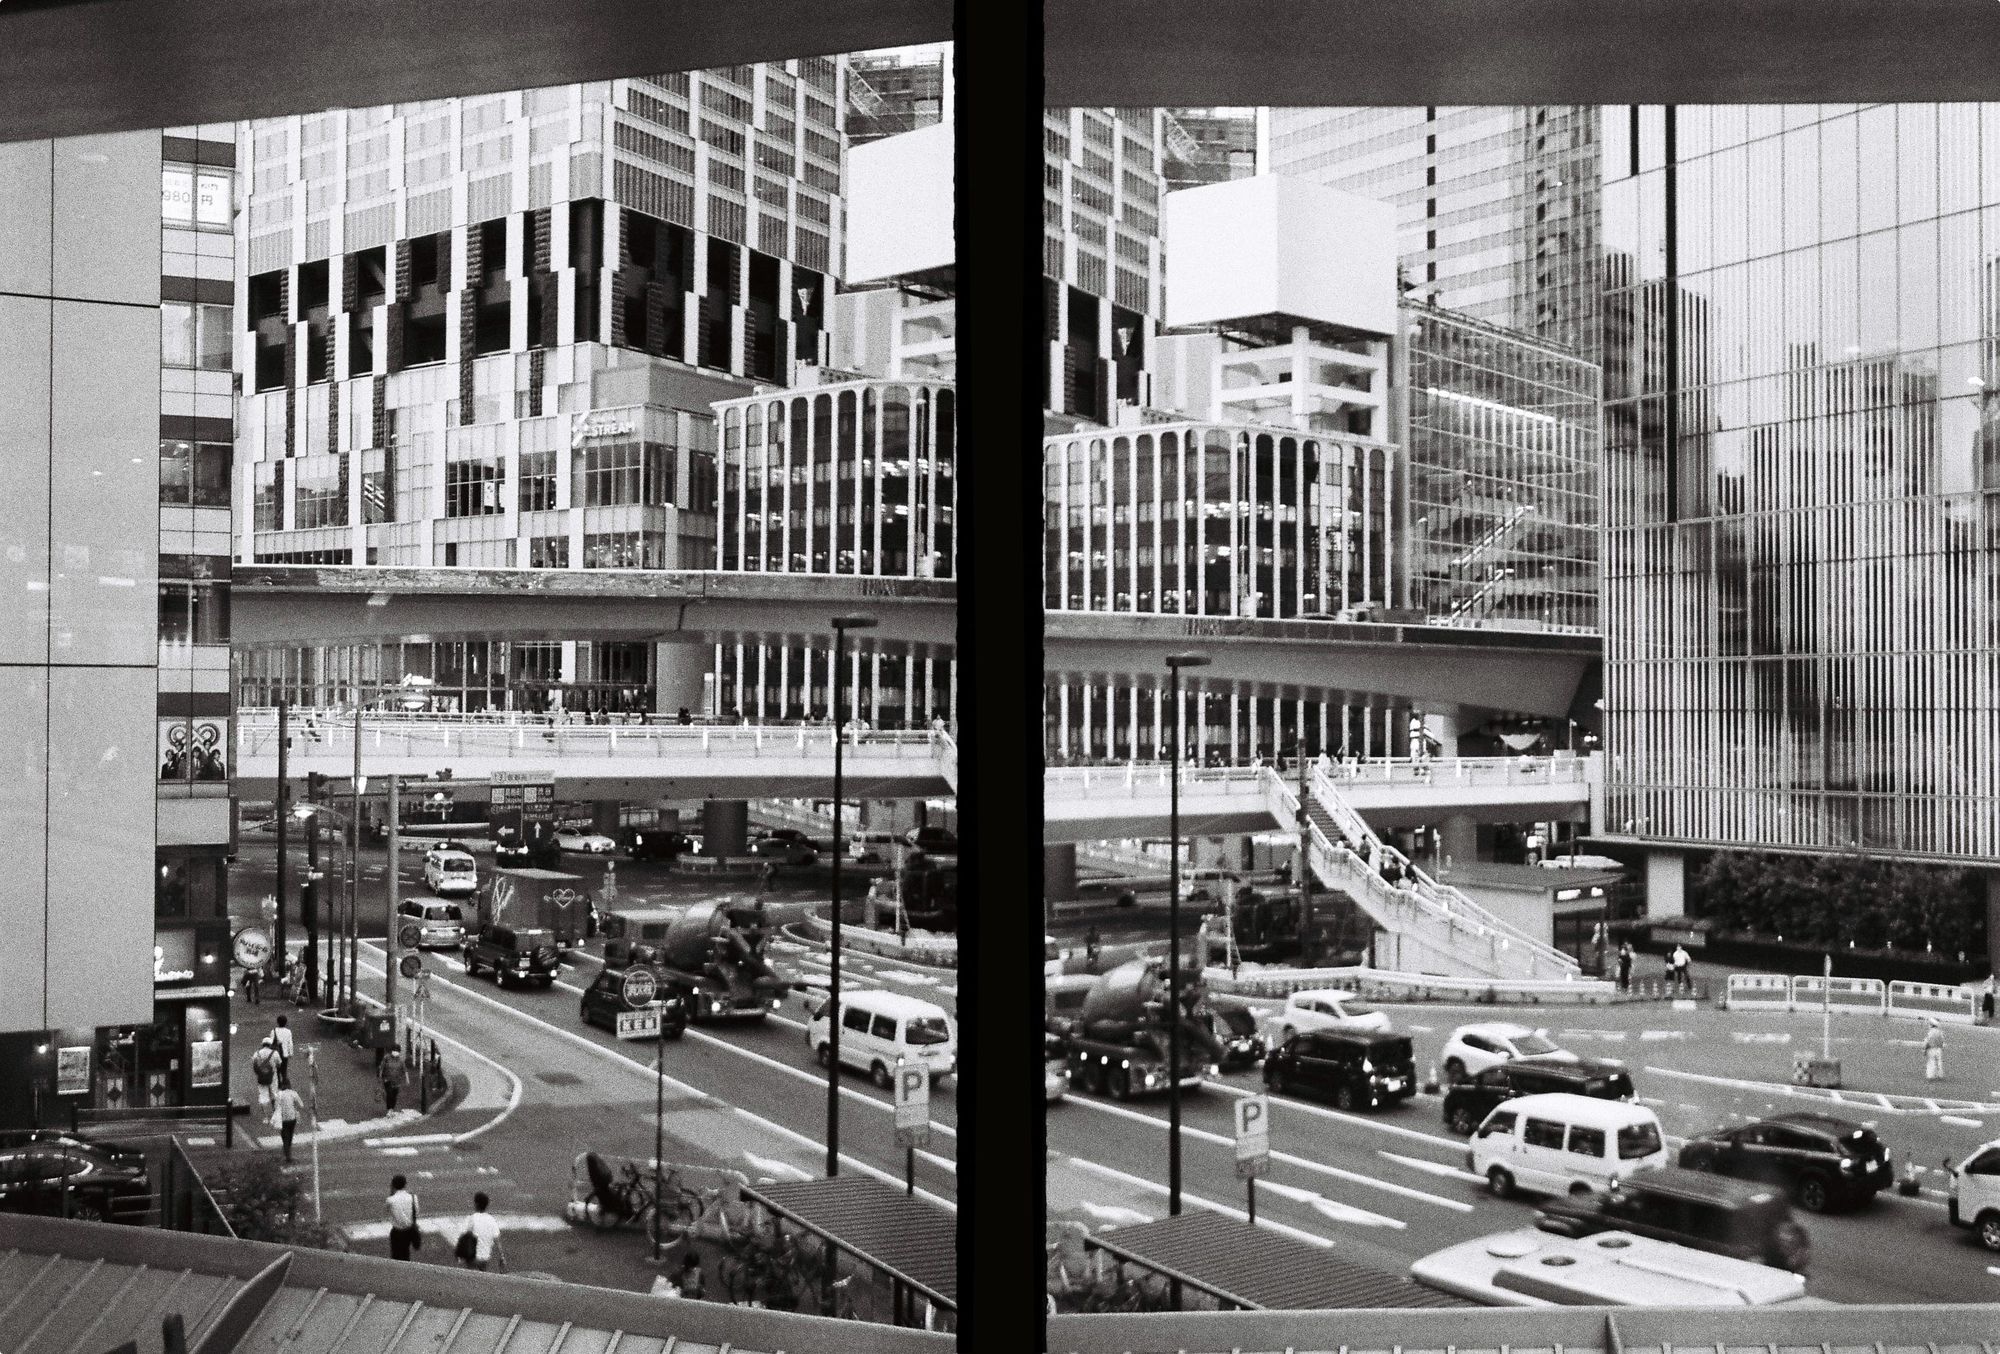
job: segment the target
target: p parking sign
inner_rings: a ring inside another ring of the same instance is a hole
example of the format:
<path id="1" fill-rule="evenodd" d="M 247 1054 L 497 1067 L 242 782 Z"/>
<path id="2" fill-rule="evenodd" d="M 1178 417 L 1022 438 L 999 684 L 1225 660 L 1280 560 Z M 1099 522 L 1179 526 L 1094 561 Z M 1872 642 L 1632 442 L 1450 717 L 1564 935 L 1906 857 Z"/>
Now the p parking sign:
<path id="1" fill-rule="evenodd" d="M 1269 1168 L 1269 1101 L 1267 1096 L 1255 1095 L 1236 1100 L 1234 1107 L 1236 1138 L 1236 1166 L 1239 1179 L 1252 1179 L 1267 1173 Z"/>
<path id="2" fill-rule="evenodd" d="M 894 1118 L 897 1147 L 902 1148 L 922 1148 L 928 1145 L 930 1130 L 929 1110 L 930 1080 L 929 1069 L 921 1064 L 900 1064 L 895 1071 L 895 1099 Z"/>

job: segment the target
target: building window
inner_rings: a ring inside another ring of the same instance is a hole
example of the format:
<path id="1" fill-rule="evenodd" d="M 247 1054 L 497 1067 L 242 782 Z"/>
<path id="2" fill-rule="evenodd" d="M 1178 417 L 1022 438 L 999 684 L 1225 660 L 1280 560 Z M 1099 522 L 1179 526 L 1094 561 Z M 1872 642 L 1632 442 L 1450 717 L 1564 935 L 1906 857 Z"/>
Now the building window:
<path id="1" fill-rule="evenodd" d="M 468 459 L 448 462 L 445 468 L 446 517 L 451 518 L 499 514 L 505 511 L 500 497 L 504 486 L 504 467 L 496 457 L 473 457 Z"/>
<path id="2" fill-rule="evenodd" d="M 556 468 L 557 454 L 552 451 L 522 452 L 519 458 L 519 511 L 524 512 L 556 509 Z"/>
<path id="3" fill-rule="evenodd" d="M 564 569 L 569 566 L 569 540 L 567 536 L 530 537 L 529 546 L 529 567 Z"/>
<path id="4" fill-rule="evenodd" d="M 673 503 L 672 475 L 663 444 L 620 442 L 585 447 L 576 452 L 572 500 L 575 506 L 594 507 L 641 504 L 668 505 Z"/>
<path id="5" fill-rule="evenodd" d="M 160 444 L 160 500 L 161 505 L 228 508 L 231 503 L 230 480 L 232 449 L 227 443 L 196 443 L 162 440 Z"/>
<path id="6" fill-rule="evenodd" d="M 584 537 L 583 568 L 666 568 L 666 538 L 662 532 L 633 531 L 591 534 Z"/>
<path id="7" fill-rule="evenodd" d="M 175 580 L 159 584 L 159 640 L 165 644 L 228 645 L 230 637 L 228 588 L 216 582 Z"/>
<path id="8" fill-rule="evenodd" d="M 190 167 L 169 165 L 162 168 L 162 221 L 168 225 L 228 231 L 232 224 L 232 200 L 233 178 L 230 174 L 200 171 Z"/>
<path id="9" fill-rule="evenodd" d="M 231 307 L 223 305 L 168 302 L 161 305 L 162 342 L 161 359 L 163 366 L 228 371 L 232 365 L 231 342 Z"/>
<path id="10" fill-rule="evenodd" d="M 335 457 L 298 457 L 292 462 L 297 476 L 294 509 L 294 527 L 300 529 L 348 525 L 348 456 L 343 453 Z"/>

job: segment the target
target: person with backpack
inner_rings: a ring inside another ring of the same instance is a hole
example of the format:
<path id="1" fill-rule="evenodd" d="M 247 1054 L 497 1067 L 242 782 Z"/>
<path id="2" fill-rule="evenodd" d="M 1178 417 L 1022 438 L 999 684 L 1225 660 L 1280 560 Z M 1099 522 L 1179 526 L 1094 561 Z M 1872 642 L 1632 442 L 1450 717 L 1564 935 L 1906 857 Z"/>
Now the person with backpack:
<path id="1" fill-rule="evenodd" d="M 408 1190 L 406 1176 L 399 1174 L 392 1177 L 391 1192 L 385 1201 L 390 1223 L 389 1237 L 391 1258 L 395 1260 L 410 1260 L 422 1244 L 418 1197 Z"/>
<path id="2" fill-rule="evenodd" d="M 258 1106 L 268 1108 L 272 1103 L 273 1088 L 278 1070 L 279 1057 L 273 1042 L 268 1036 L 259 1046 L 251 1061 L 251 1066 L 258 1088 Z"/>
<path id="3" fill-rule="evenodd" d="M 506 1266 L 498 1223 L 489 1212 L 490 1200 L 485 1192 L 476 1192 L 473 1199 L 474 1211 L 466 1227 L 457 1239 L 455 1256 L 464 1267 L 484 1271 L 496 1265 L 504 1273 Z"/>

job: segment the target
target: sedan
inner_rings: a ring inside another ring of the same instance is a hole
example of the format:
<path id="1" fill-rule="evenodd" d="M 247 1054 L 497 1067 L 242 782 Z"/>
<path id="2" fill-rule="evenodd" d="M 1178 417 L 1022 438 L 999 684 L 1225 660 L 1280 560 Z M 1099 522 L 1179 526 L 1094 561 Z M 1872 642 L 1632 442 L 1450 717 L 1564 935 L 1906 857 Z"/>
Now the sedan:
<path id="1" fill-rule="evenodd" d="M 748 850 L 751 857 L 793 867 L 810 867 L 818 863 L 818 852 L 811 846 L 798 841 L 774 837 L 766 837 L 750 843 Z"/>
<path id="2" fill-rule="evenodd" d="M 1576 1057 L 1549 1040 L 1545 1031 L 1505 1022 L 1491 1022 L 1460 1026 L 1445 1043 L 1442 1053 L 1443 1076 L 1448 1084 L 1455 1084 L 1488 1068 L 1516 1058 L 1537 1057 L 1571 1061 Z"/>
<path id="3" fill-rule="evenodd" d="M 51 1216 L 69 1215 L 113 1222 L 130 1213 L 143 1210 L 152 1192 L 144 1156 L 61 1135 L 39 1134 L 11 1135 L 0 1151 L 0 1211 Z"/>
<path id="4" fill-rule="evenodd" d="M 1284 1006 L 1270 1018 L 1269 1047 L 1280 1045 L 1297 1033 L 1330 1030 L 1387 1031 L 1391 1025 L 1387 1014 L 1361 1003 L 1355 993 L 1339 989 L 1323 988 L 1292 992 Z"/>
<path id="5" fill-rule="evenodd" d="M 1809 1212 L 1862 1205 L 1893 1182 L 1891 1155 L 1871 1130 L 1850 1121 L 1812 1112 L 1782 1115 L 1716 1131 L 1688 1141 L 1681 1150 L 1678 1164 L 1685 1168 L 1773 1184 L 1789 1190 L 1798 1204 Z"/>
<path id="6" fill-rule="evenodd" d="M 615 841 L 609 836 L 599 833 L 563 830 L 557 833 L 555 838 L 558 849 L 565 851 L 609 855 L 617 849 Z"/>

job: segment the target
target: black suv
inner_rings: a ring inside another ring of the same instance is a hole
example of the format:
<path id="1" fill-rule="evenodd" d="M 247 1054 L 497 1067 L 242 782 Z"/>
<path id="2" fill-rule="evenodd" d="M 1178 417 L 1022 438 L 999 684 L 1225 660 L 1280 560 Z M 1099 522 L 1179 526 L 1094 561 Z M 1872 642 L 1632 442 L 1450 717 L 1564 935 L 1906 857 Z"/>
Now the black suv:
<path id="1" fill-rule="evenodd" d="M 497 985 L 503 985 L 510 979 L 522 982 L 537 982 L 546 988 L 552 986 L 560 967 L 555 935 L 547 929 L 515 927 L 489 924 L 481 927 L 465 944 L 464 959 L 467 976 L 475 976 L 483 969 L 491 972 Z"/>
<path id="2" fill-rule="evenodd" d="M 1613 1185 L 1608 1194 L 1587 1192 L 1575 1197 L 1553 1199 L 1545 1204 L 1536 1225 L 1543 1230 L 1575 1238 L 1607 1231 L 1626 1232 L 1804 1274 L 1810 1255 L 1810 1241 L 1781 1193 L 1767 1187 L 1671 1166 L 1637 1172 Z"/>
<path id="3" fill-rule="evenodd" d="M 1448 1088 L 1443 1099 L 1443 1121 L 1452 1131 L 1468 1138 L 1496 1105 L 1518 1096 L 1545 1093 L 1569 1093 L 1610 1100 L 1631 1100 L 1635 1093 L 1629 1074 L 1618 1064 L 1597 1060 L 1540 1060 L 1529 1058 L 1500 1063 Z"/>
<path id="4" fill-rule="evenodd" d="M 1275 1092 L 1332 1097 L 1341 1110 L 1373 1108 L 1408 1098 L 1416 1092 L 1412 1044 L 1406 1035 L 1374 1031 L 1320 1031 L 1295 1034 L 1267 1056 L 1264 1066 L 1265 1085 Z"/>
<path id="5" fill-rule="evenodd" d="M 0 1143 L 0 1212 L 79 1217 L 103 1221 L 142 1220 L 152 1194 L 144 1155 L 57 1134 L 34 1132 L 8 1134 Z"/>
<path id="6" fill-rule="evenodd" d="M 626 850 L 628 858 L 635 861 L 646 860 L 673 860 L 682 854 L 691 852 L 692 840 L 688 835 L 671 828 L 644 827 L 631 829 L 627 835 Z"/>
<path id="7" fill-rule="evenodd" d="M 1790 1190 L 1800 1206 L 1815 1214 L 1833 1207 L 1860 1205 L 1894 1181 L 1890 1154 L 1871 1130 L 1850 1121 L 1810 1112 L 1779 1116 L 1717 1131 L 1689 1141 L 1678 1154 L 1680 1167 L 1763 1182 Z"/>
<path id="8" fill-rule="evenodd" d="M 629 1009 L 623 997 L 624 969 L 603 969 L 580 999 L 580 1017 L 585 1024 L 595 1024 L 616 1032 L 618 1013 Z M 662 1011 L 663 1032 L 666 1038 L 677 1039 L 684 1035 L 688 1022 L 687 1006 L 679 995 L 662 989 L 658 998 Z"/>

